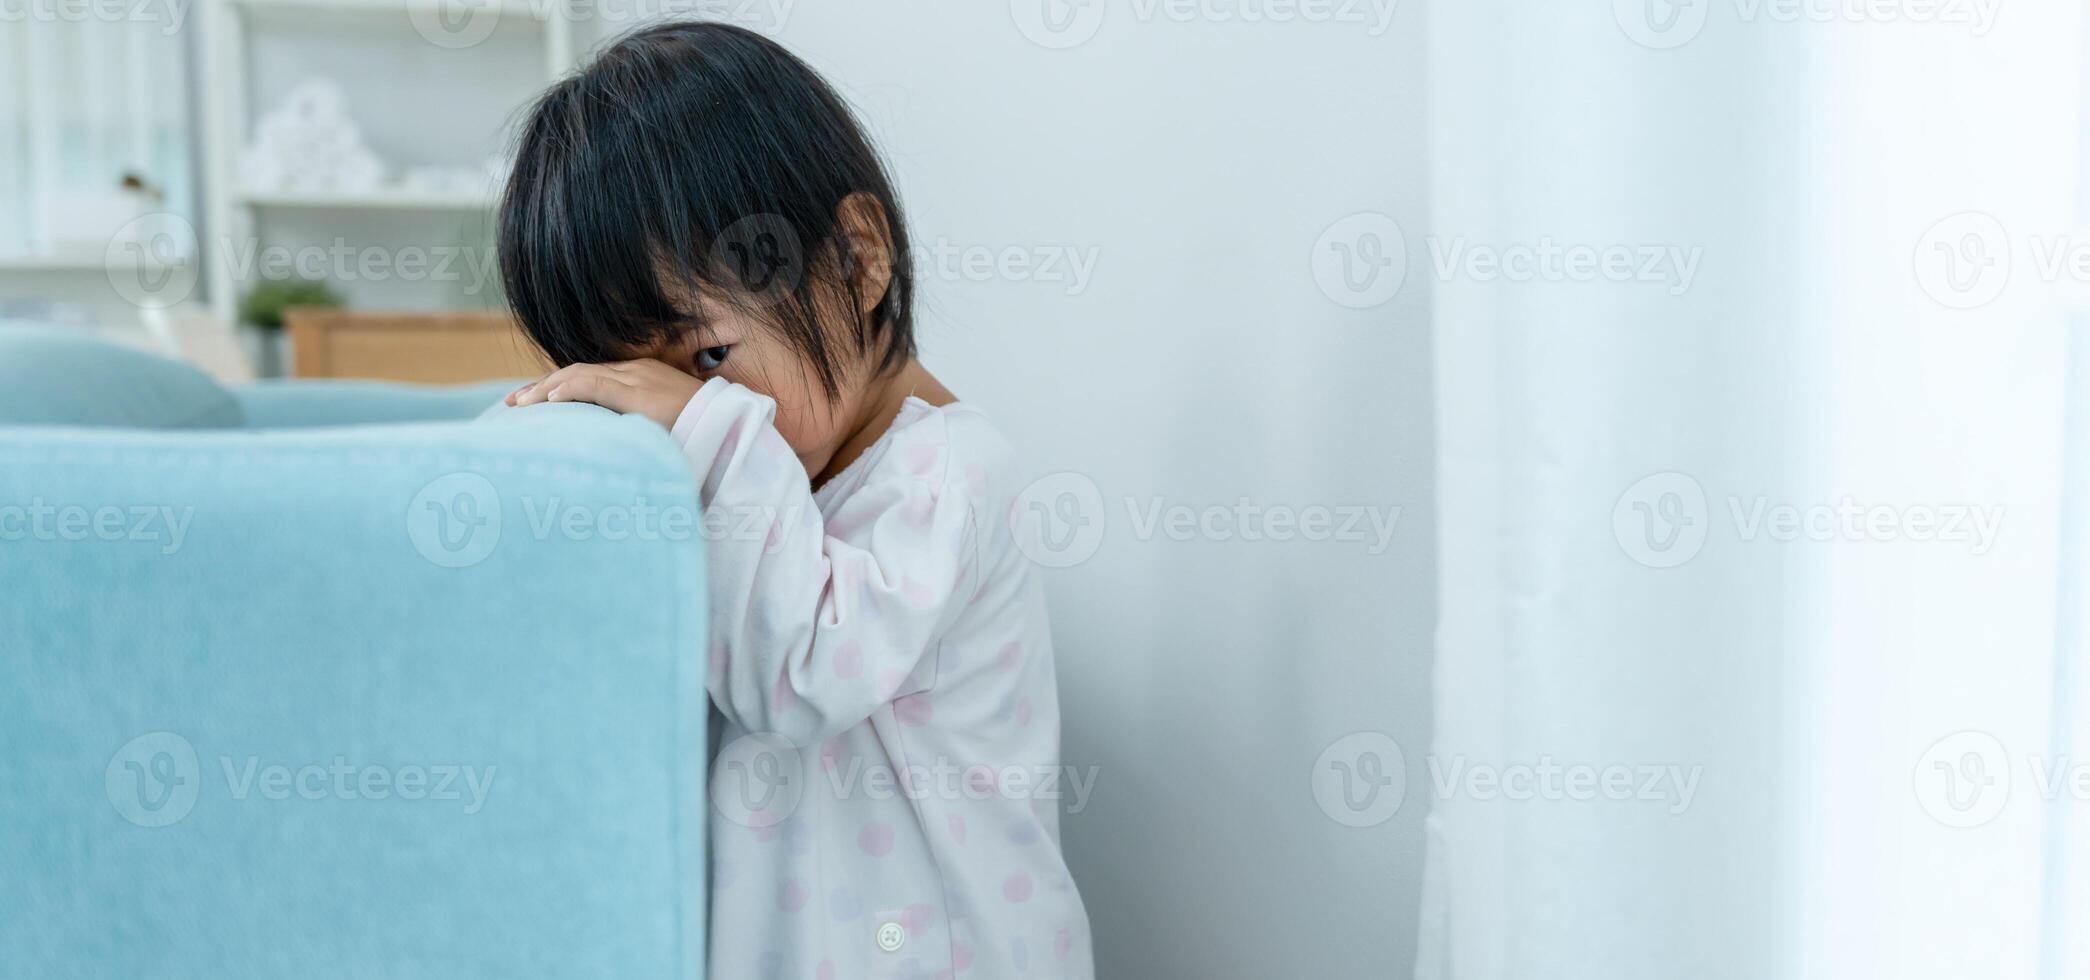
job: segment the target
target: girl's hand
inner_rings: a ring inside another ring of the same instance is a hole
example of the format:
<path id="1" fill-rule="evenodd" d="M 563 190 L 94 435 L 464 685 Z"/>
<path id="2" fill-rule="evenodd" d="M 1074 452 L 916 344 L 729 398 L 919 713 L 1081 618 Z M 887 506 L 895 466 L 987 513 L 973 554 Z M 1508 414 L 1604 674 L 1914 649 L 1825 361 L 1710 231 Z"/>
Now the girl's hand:
<path id="1" fill-rule="evenodd" d="M 507 404 L 518 407 L 547 402 L 589 402 L 621 413 L 644 416 L 671 430 L 680 414 L 704 382 L 661 361 L 649 359 L 605 364 L 572 364 L 508 395 Z"/>

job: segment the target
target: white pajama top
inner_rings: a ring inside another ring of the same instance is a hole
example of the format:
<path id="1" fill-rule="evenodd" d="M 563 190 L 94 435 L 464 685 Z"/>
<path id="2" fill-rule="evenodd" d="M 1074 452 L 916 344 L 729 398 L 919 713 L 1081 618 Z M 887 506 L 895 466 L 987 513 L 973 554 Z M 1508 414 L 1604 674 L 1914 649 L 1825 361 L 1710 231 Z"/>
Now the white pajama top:
<path id="1" fill-rule="evenodd" d="M 700 482 L 706 515 L 711 641 L 708 686 L 714 705 L 709 963 L 712 980 L 1089 978 L 1093 973 L 1088 922 L 1058 844 L 1059 801 L 1073 798 L 1072 775 L 1061 768 L 1055 676 L 1041 580 L 1007 529 L 1016 483 L 1011 451 L 986 417 L 962 404 L 936 407 L 911 397 L 881 440 L 814 494 L 801 462 L 772 425 L 775 402 L 744 387 L 713 378 L 688 403 L 673 428 Z"/>

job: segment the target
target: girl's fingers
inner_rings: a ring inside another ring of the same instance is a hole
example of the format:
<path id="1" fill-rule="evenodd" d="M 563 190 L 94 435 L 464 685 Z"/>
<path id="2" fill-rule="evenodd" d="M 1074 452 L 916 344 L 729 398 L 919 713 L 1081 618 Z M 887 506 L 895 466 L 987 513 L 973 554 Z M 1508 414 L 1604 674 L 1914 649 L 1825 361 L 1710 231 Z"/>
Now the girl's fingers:
<path id="1" fill-rule="evenodd" d="M 565 381 L 593 365 L 574 364 L 557 369 L 538 381 L 516 393 L 514 404 L 519 407 L 546 402 L 548 393 Z"/>
<path id="2" fill-rule="evenodd" d="M 545 396 L 548 402 L 588 402 L 621 412 L 628 411 L 627 399 L 623 396 L 633 389 L 605 369 L 591 364 L 591 369 L 574 373 L 571 377 L 550 386 Z"/>

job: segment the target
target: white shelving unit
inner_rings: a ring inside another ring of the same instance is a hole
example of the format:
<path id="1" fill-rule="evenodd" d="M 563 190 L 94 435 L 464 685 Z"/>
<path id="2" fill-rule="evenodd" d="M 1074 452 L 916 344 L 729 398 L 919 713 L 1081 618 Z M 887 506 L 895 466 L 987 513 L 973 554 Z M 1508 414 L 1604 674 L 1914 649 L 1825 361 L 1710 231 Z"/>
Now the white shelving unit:
<path id="1" fill-rule="evenodd" d="M 204 90 L 204 214 L 210 240 L 261 232 L 260 211 L 300 209 L 318 212 L 405 212 L 486 213 L 495 203 L 491 191 L 456 193 L 390 185 L 362 193 L 305 193 L 239 186 L 237 169 L 253 118 L 249 105 L 252 28 L 264 25 L 275 31 L 301 31 L 321 41 L 363 25 L 384 28 L 410 22 L 416 13 L 439 15 L 458 12 L 457 0 L 204 0 L 202 5 Z M 536 31 L 543 50 L 544 81 L 550 83 L 574 66 L 573 23 L 556 13 L 562 5 L 521 0 L 500 0 L 501 24 L 526 24 Z M 220 250 L 205 243 L 203 259 L 211 311 L 222 323 L 234 324 L 241 285 Z M 473 50 L 450 50 L 459 68 L 459 82 L 470 83 Z M 353 95 L 356 79 L 339 79 Z"/>

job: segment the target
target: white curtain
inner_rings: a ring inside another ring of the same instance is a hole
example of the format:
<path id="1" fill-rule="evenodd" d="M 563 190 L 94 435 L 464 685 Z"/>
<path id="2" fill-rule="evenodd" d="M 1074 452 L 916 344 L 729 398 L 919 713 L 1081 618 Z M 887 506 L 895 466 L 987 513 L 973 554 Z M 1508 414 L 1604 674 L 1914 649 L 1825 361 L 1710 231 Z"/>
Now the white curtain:
<path id="1" fill-rule="evenodd" d="M 2090 911 L 2082 804 L 2039 778 L 2085 760 L 2080 695 L 2085 495 L 2084 344 L 2069 316 L 2081 273 L 2051 264 L 2079 235 L 2082 11 L 2076 4 L 2013 5 L 1984 25 L 1985 4 L 1809 4 L 1788 20 L 1777 4 L 1434 4 L 1430 7 L 1432 239 L 1503 252 L 1544 242 L 1633 255 L 1632 272 L 1590 272 L 1567 261 L 1517 280 L 1468 264 L 1451 266 L 1437 292 L 1441 600 L 1433 767 L 1508 771 L 1545 762 L 1635 773 L 1631 791 L 1542 790 L 1522 800 L 1459 782 L 1435 806 L 1419 977 L 2063 977 L 2090 970 L 2080 918 Z M 1698 256 L 1688 288 L 1676 257 Z"/>

